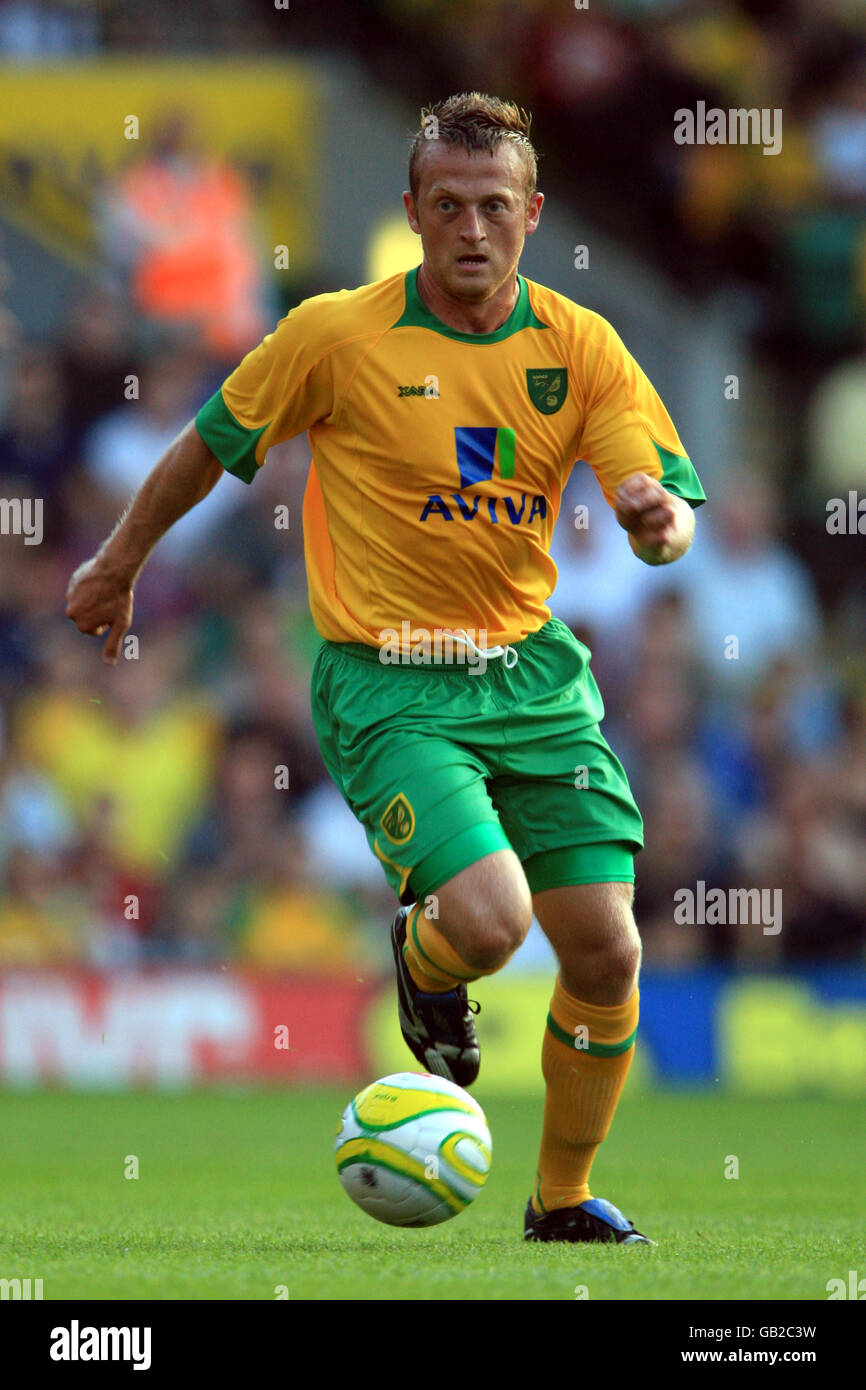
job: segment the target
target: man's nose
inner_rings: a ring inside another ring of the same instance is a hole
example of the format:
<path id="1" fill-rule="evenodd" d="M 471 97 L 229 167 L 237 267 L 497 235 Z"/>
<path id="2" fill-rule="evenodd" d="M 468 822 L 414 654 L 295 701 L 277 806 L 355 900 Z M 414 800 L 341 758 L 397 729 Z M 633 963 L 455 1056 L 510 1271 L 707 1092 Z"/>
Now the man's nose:
<path id="1" fill-rule="evenodd" d="M 479 240 L 482 235 L 482 227 L 480 215 L 476 209 L 468 209 L 465 214 L 461 227 L 461 235 L 472 240 Z"/>

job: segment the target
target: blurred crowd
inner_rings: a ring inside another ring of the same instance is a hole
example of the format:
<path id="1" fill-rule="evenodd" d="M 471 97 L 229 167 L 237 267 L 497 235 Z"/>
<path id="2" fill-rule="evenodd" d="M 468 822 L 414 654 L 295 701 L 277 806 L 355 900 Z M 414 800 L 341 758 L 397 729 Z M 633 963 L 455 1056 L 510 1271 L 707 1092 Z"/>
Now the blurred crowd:
<path id="1" fill-rule="evenodd" d="M 866 592 L 856 534 L 828 535 L 823 500 L 863 484 L 866 383 L 866 8 L 849 0 L 694 0 L 616 0 L 581 10 L 528 0 L 379 0 L 345 11 L 346 36 L 388 63 L 399 41 L 409 78 L 413 51 L 443 91 L 477 86 L 514 95 L 535 108 L 537 127 L 582 176 L 575 199 L 621 208 L 683 279 L 740 277 L 759 310 L 758 329 L 796 389 L 801 450 L 790 473 L 727 464 L 724 487 L 700 513 L 694 550 L 674 566 L 654 570 L 637 562 L 586 466 L 578 463 L 565 495 L 554 550 L 561 578 L 550 607 L 589 645 L 607 711 L 605 734 L 625 765 L 646 821 L 646 848 L 637 861 L 637 912 L 649 960 L 863 960 L 866 944 Z M 386 967 L 392 895 L 359 827 L 325 773 L 310 721 L 309 680 L 318 642 L 307 608 L 300 512 L 309 456 L 305 437 L 275 448 L 252 488 L 229 476 L 158 545 L 138 584 L 132 635 L 115 670 L 62 616 L 69 574 L 105 539 L 134 488 L 276 312 L 256 259 L 248 196 L 226 168 L 192 160 L 173 117 L 147 164 L 132 168 L 97 209 L 107 245 L 125 249 L 112 277 L 73 304 L 50 344 L 19 334 L 0 303 L 0 496 L 44 500 L 43 544 L 4 534 L 0 554 L 0 965 L 72 962 L 115 968 L 153 960 L 363 973 Z M 143 9 L 0 0 L 0 53 L 22 60 L 109 50 Z M 784 160 L 742 147 L 675 147 L 671 110 L 697 101 L 784 107 Z M 709 888 L 781 888 L 784 927 L 776 937 L 756 925 L 677 925 L 673 895 L 701 881 Z M 182 276 L 201 230 L 220 228 L 208 274 L 222 299 Z M 251 8 L 225 3 L 200 8 L 212 43 Z M 200 219 L 181 217 L 187 241 L 172 247 L 165 228 L 195 197 Z M 169 32 L 157 4 L 137 36 Z M 180 31 L 197 43 L 199 6 L 188 7 Z M 282 17 L 260 13 L 247 34 L 261 38 Z M 292 10 L 299 43 L 312 16 Z M 320 33 L 327 2 L 311 8 Z"/>
<path id="2" fill-rule="evenodd" d="M 632 240 L 638 232 L 642 248 L 695 293 L 710 293 L 723 277 L 749 288 L 764 340 L 796 363 L 804 351 L 827 359 L 860 346 L 866 297 L 866 5 L 857 0 L 582 0 L 367 0 L 363 6 L 332 0 L 292 7 L 247 0 L 212 0 L 180 6 L 164 0 L 0 0 L 0 57 L 18 64 L 117 53 L 349 52 L 390 88 L 401 89 L 415 105 L 451 90 L 480 89 L 514 97 L 535 112 L 545 184 L 552 179 L 593 221 Z M 779 111 L 784 156 L 766 155 L 759 144 L 678 144 L 674 139 L 674 112 L 707 108 Z"/>
<path id="3" fill-rule="evenodd" d="M 861 589 L 854 575 L 833 608 L 821 604 L 810 569 L 784 541 L 789 515 L 783 496 L 758 474 L 732 468 L 723 490 L 698 511 L 695 542 L 686 557 L 667 568 L 637 566 L 587 467 L 578 463 L 566 492 L 553 550 L 560 572 L 552 607 L 593 650 L 593 667 L 606 703 L 605 735 L 623 760 L 646 823 L 646 847 L 637 860 L 636 910 L 649 959 L 683 962 L 707 956 L 720 959 L 862 959 L 866 950 L 866 868 L 862 853 L 866 806 L 866 649 Z M 672 906 L 677 892 L 701 880 L 708 889 L 782 889 L 783 928 L 776 937 L 757 923 L 677 924 Z M 853 558 L 858 537 L 837 537 Z"/>
<path id="4" fill-rule="evenodd" d="M 866 298 L 866 7 L 858 0 L 595 0 L 590 4 L 553 4 L 543 0 L 379 0 L 375 8 L 415 42 L 398 69 L 417 88 L 419 64 L 443 56 L 452 89 L 477 88 L 515 96 L 532 111 L 541 140 L 543 183 L 551 180 L 596 222 L 634 240 L 692 292 L 710 294 L 724 277 L 750 291 L 763 337 L 795 360 L 804 350 L 826 356 L 860 345 Z M 708 109 L 754 109 L 780 112 L 783 155 L 764 153 L 761 144 L 678 144 L 674 138 L 674 112 L 696 109 L 699 101 Z"/>
<path id="5" fill-rule="evenodd" d="M 55 344 L 23 344 L 15 354 L 0 424 L 0 468 L 5 496 L 44 498 L 44 543 L 7 535 L 0 550 L 0 694 L 3 757 L 0 778 L 0 854 L 6 888 L 0 900 L 0 961 L 80 960 L 112 965 L 163 957 L 187 961 L 236 961 L 316 968 L 360 966 L 368 957 L 363 934 L 387 914 L 391 896 L 363 842 L 346 853 L 343 841 L 355 823 L 325 776 L 310 722 L 308 683 L 318 640 L 308 615 L 300 519 L 308 454 L 304 438 L 275 449 L 254 489 L 227 475 L 209 497 L 174 528 L 153 554 L 137 587 L 133 630 L 116 670 L 101 665 L 100 642 L 82 637 L 61 615 L 69 575 L 105 538 L 137 485 L 219 382 L 220 370 L 197 340 L 175 336 L 143 346 L 137 316 L 123 296 L 106 289 L 76 304 Z M 141 383 L 138 398 L 126 399 L 123 386 L 133 372 Z"/>
<path id="6" fill-rule="evenodd" d="M 761 332 L 773 347 L 795 359 L 805 348 L 826 357 L 859 346 L 866 298 L 866 9 L 861 0 L 601 0 L 588 4 L 532 0 L 367 0 L 363 6 L 332 0 L 292 7 L 241 0 L 212 0 L 180 6 L 164 0 L 0 0 L 0 57 L 23 63 L 117 53 L 349 52 L 390 88 L 401 89 L 415 105 L 452 90 L 481 89 L 514 97 L 533 110 L 541 140 L 543 181 L 555 180 L 596 221 L 632 240 L 638 227 L 642 247 L 697 294 L 727 276 L 756 292 Z M 673 113 L 701 102 L 709 109 L 755 108 L 782 112 L 782 156 L 764 154 L 760 145 L 675 143 Z"/>

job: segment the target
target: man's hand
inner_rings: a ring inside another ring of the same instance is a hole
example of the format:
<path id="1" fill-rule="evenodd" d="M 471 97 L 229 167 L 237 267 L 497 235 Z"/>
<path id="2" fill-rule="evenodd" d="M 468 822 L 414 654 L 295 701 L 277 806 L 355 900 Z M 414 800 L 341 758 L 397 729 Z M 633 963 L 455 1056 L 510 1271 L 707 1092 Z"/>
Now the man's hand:
<path id="1" fill-rule="evenodd" d="M 225 470 L 200 436 L 192 420 L 166 450 L 120 518 L 113 531 L 94 556 L 74 571 L 67 590 L 67 615 L 83 633 L 99 636 L 110 629 L 103 653 L 105 663 L 114 666 L 118 660 L 122 641 L 132 622 L 133 586 L 151 550 L 168 529 L 211 491 Z"/>
<path id="2" fill-rule="evenodd" d="M 642 472 L 629 478 L 617 488 L 615 514 L 620 525 L 628 532 L 631 546 L 635 554 L 646 563 L 653 565 L 667 564 L 681 557 L 689 549 L 694 531 L 694 514 L 688 503 L 666 491 L 660 483 Z"/>
<path id="3" fill-rule="evenodd" d="M 71 577 L 67 591 L 66 614 L 83 633 L 101 637 L 108 628 L 110 633 L 103 649 L 103 661 L 112 666 L 117 664 L 123 638 L 131 626 L 133 609 L 133 590 L 128 578 L 112 568 L 100 552 L 79 566 Z"/>

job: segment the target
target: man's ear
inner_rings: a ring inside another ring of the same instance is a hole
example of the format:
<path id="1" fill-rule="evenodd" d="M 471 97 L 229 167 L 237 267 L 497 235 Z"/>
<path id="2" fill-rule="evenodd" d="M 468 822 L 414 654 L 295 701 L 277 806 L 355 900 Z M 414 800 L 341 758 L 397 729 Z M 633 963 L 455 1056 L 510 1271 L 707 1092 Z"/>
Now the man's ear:
<path id="1" fill-rule="evenodd" d="M 413 196 L 410 191 L 404 191 L 402 195 L 405 208 L 407 213 L 407 217 L 410 227 L 416 234 L 420 234 L 420 225 L 417 215 L 417 210 Z"/>
<path id="2" fill-rule="evenodd" d="M 537 192 L 529 199 L 526 210 L 525 234 L 529 235 L 533 234 L 538 225 L 541 210 L 544 200 L 544 194 Z"/>

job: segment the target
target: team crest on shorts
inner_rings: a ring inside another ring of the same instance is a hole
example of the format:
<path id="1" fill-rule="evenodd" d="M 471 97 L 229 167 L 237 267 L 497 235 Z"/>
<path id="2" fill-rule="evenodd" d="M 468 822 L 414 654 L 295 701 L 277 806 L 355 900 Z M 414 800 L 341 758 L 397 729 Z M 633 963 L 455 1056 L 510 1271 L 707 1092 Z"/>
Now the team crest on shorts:
<path id="1" fill-rule="evenodd" d="M 381 818 L 380 824 L 387 838 L 393 843 L 398 845 L 407 842 L 414 832 L 415 824 L 414 812 L 407 798 L 402 794 L 398 794 L 389 804 Z"/>
<path id="2" fill-rule="evenodd" d="M 526 369 L 527 385 L 530 399 L 535 407 L 541 412 L 548 415 L 555 413 L 559 410 L 566 398 L 568 387 L 568 374 L 565 366 L 545 369 Z"/>

